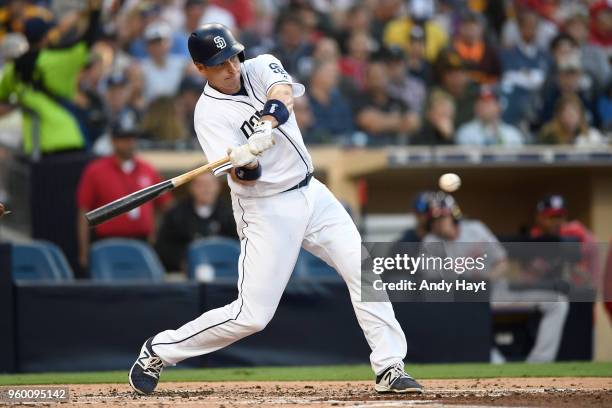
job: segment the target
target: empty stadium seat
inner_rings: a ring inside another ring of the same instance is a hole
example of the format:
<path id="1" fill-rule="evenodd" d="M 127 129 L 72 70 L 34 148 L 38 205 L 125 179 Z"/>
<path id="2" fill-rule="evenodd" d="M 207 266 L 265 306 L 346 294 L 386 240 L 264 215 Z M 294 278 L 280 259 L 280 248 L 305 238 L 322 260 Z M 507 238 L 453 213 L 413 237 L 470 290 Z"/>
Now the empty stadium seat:
<path id="1" fill-rule="evenodd" d="M 137 240 L 113 238 L 100 241 L 93 244 L 90 253 L 90 275 L 92 280 L 99 281 L 119 281 L 134 280 L 158 282 L 163 280 L 164 270 L 155 252 L 145 243 Z"/>
<path id="2" fill-rule="evenodd" d="M 58 281 L 62 280 L 62 274 L 50 251 L 44 246 L 36 242 L 30 243 L 15 243 L 12 247 L 12 275 L 14 280 L 40 281 L 45 280 Z"/>
<path id="3" fill-rule="evenodd" d="M 35 242 L 40 245 L 47 249 L 50 253 L 60 273 L 62 281 L 70 281 L 74 280 L 74 274 L 72 269 L 60 247 L 53 243 L 49 241 L 40 240 Z"/>
<path id="4" fill-rule="evenodd" d="M 298 278 L 307 278 L 311 279 L 322 278 L 340 278 L 339 274 L 323 260 L 315 256 L 309 252 L 301 248 L 293 275 Z"/>
<path id="5" fill-rule="evenodd" d="M 194 279 L 202 281 L 210 281 L 219 278 L 238 278 L 238 260 L 240 253 L 240 245 L 238 241 L 226 238 L 205 238 L 193 242 L 189 247 L 187 256 L 188 266 L 188 275 L 190 279 Z"/>

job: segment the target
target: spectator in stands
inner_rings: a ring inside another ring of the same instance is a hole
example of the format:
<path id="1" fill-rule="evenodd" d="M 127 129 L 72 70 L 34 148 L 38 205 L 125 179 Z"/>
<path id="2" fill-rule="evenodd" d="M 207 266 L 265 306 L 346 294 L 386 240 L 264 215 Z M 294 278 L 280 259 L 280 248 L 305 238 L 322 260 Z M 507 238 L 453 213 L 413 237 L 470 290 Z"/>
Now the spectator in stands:
<path id="1" fill-rule="evenodd" d="M 370 3 L 364 2 L 372 16 L 370 27 L 370 32 L 377 44 L 384 44 L 383 38 L 386 34 L 387 27 L 399 15 L 402 10 L 403 2 L 400 0 L 379 0 L 374 3 Z"/>
<path id="2" fill-rule="evenodd" d="M 501 107 L 496 92 L 489 86 L 483 86 L 475 106 L 475 118 L 471 121 L 463 125 L 458 129 L 456 137 L 456 143 L 462 145 L 471 145 L 490 146 L 494 145 L 507 146 L 520 146 L 524 143 L 522 134 L 517 128 L 511 125 L 504 123 L 501 117 Z"/>
<path id="3" fill-rule="evenodd" d="M 591 23 L 590 28 L 590 42 L 602 48 L 609 58 L 612 53 L 612 7 L 608 0 L 600 0 L 593 2 L 590 6 L 590 19 Z"/>
<path id="4" fill-rule="evenodd" d="M 369 136 L 367 144 L 375 146 L 403 144 L 401 138 L 406 137 L 416 131 L 419 125 L 419 117 L 417 113 L 409 111 L 408 106 L 401 100 L 391 97 L 388 92 L 389 84 L 389 76 L 385 64 L 380 61 L 371 61 L 367 68 L 365 90 L 354 99 L 353 106 L 357 126 Z"/>
<path id="5" fill-rule="evenodd" d="M 359 31 L 351 33 L 347 44 L 348 54 L 340 59 L 339 64 L 341 74 L 345 77 L 351 79 L 359 91 L 364 91 L 366 73 L 371 49 L 372 49 L 372 42 L 367 32 Z"/>
<path id="6" fill-rule="evenodd" d="M 255 3 L 251 0 L 212 0 L 209 2 L 213 4 L 207 7 L 215 6 L 224 9 L 230 12 L 238 28 L 241 29 L 248 28 L 253 22 L 256 16 L 255 13 Z M 208 15 L 214 22 L 218 21 L 217 17 Z M 210 9 L 208 12 L 211 13 Z"/>
<path id="7" fill-rule="evenodd" d="M 413 138 L 411 144 L 418 145 L 448 145 L 454 143 L 455 124 L 455 104 L 451 96 L 442 90 L 437 89 L 432 91 L 428 98 L 423 126 L 419 133 Z"/>
<path id="8" fill-rule="evenodd" d="M 577 96 L 569 94 L 561 97 L 557 102 L 554 112 L 554 116 L 552 120 L 544 125 L 538 136 L 538 142 L 542 144 L 573 144 L 579 146 L 601 146 L 606 144 L 606 140 L 598 130 L 589 126 L 586 120 L 584 109 L 581 101 Z"/>
<path id="9" fill-rule="evenodd" d="M 314 120 L 310 142 L 321 143 L 325 143 L 334 142 L 343 137 L 347 137 L 354 131 L 353 116 L 349 104 L 340 91 L 338 87 L 339 83 L 339 74 L 336 61 L 330 60 L 318 62 L 314 68 L 311 77 L 308 97 L 310 106 Z"/>
<path id="10" fill-rule="evenodd" d="M 575 95 L 579 97 L 585 110 L 587 122 L 593 124 L 598 124 L 598 119 L 596 113 L 593 83 L 592 79 L 583 73 L 579 51 L 572 51 L 566 55 L 560 55 L 560 59 L 556 66 L 556 72 L 552 73 L 542 91 L 542 105 L 539 117 L 539 124 L 548 121 L 552 118 L 554 112 L 554 108 L 559 98 L 565 95 Z"/>
<path id="11" fill-rule="evenodd" d="M 162 146 L 179 142 L 184 142 L 189 134 L 185 123 L 177 105 L 175 98 L 168 96 L 162 96 L 153 100 L 143 115 L 142 120 L 142 134 L 143 138 L 154 142 Z"/>
<path id="12" fill-rule="evenodd" d="M 60 44 L 57 38 L 62 33 L 55 29 L 53 24 L 39 17 L 31 18 L 26 21 L 24 31 L 30 48 L 12 61 L 4 65 L 0 81 L 0 114 L 8 113 L 17 105 L 23 112 L 23 146 L 26 154 L 31 154 L 36 146 L 40 151 L 34 154 L 50 154 L 66 151 L 84 150 L 88 142 L 87 129 L 82 117 L 85 113 L 74 101 L 77 90 L 79 72 L 88 62 L 89 51 L 96 38 L 99 25 L 100 13 L 99 3 L 86 14 L 88 18 L 87 29 L 83 35 L 70 42 Z"/>
<path id="13" fill-rule="evenodd" d="M 561 195 L 554 194 L 543 197 L 537 204 L 536 209 L 535 225 L 530 232 L 530 239 L 542 238 L 581 243 L 581 261 L 571 268 L 569 278 L 571 283 L 578 286 L 587 286 L 593 288 L 599 288 L 601 276 L 599 265 L 598 248 L 593 234 L 579 220 L 569 221 L 567 217 L 568 213 L 565 200 Z"/>
<path id="14" fill-rule="evenodd" d="M 231 207 L 219 197 L 221 185 L 218 178 L 208 172 L 199 176 L 189 184 L 189 196 L 179 201 L 165 214 L 158 233 L 155 248 L 163 264 L 168 271 L 177 271 L 185 269 L 186 252 L 190 243 L 197 239 L 214 236 L 223 236 L 231 238 L 237 238 L 236 227 Z"/>
<path id="15" fill-rule="evenodd" d="M 564 31 L 573 39 L 580 50 L 582 63 L 585 71 L 595 79 L 598 87 L 600 88 L 606 85 L 611 78 L 611 70 L 610 63 L 603 50 L 599 47 L 589 43 L 589 21 L 588 14 L 578 13 L 571 14 L 564 22 Z"/>
<path id="16" fill-rule="evenodd" d="M 161 178 L 153 167 L 136 156 L 136 144 L 138 133 L 136 126 L 136 118 L 132 115 L 126 114 L 120 118 L 118 122 L 113 125 L 112 134 L 113 155 L 101 158 L 90 163 L 82 174 L 77 192 L 79 261 L 80 265 L 85 268 L 88 264 L 88 258 L 91 238 L 85 215 L 89 211 L 136 191 L 160 182 Z M 163 211 L 168 207 L 171 200 L 171 195 L 163 195 L 153 201 L 146 203 L 95 228 L 92 235 L 95 240 L 114 237 L 132 238 L 147 241 L 151 240 L 155 231 L 154 208 Z"/>
<path id="17" fill-rule="evenodd" d="M 354 32 L 363 32 L 370 33 L 371 13 L 365 5 L 360 3 L 356 3 L 350 7 L 347 11 L 342 21 L 342 24 L 335 37 L 343 53 L 346 54 L 348 50 L 348 45 L 349 39 Z M 380 44 L 374 38 L 370 38 L 375 48 L 379 48 Z"/>
<path id="18" fill-rule="evenodd" d="M 405 55 L 402 49 L 398 47 L 393 47 L 382 54 L 386 63 L 389 80 L 388 92 L 392 97 L 403 101 L 411 112 L 420 113 L 422 112 L 426 97 L 426 87 L 424 82 L 419 78 L 413 76 L 408 72 Z"/>
<path id="19" fill-rule="evenodd" d="M 430 207 L 429 203 L 432 196 L 436 193 L 429 191 L 425 191 L 417 194 L 412 206 L 415 219 L 415 226 L 404 231 L 396 244 L 407 243 L 413 242 L 420 243 L 427 233 L 427 221 L 429 216 L 428 214 Z"/>
<path id="20" fill-rule="evenodd" d="M 407 51 L 407 61 L 408 69 L 410 74 L 421 79 L 428 86 L 432 84 L 433 80 L 433 76 L 432 67 L 429 61 L 425 57 L 425 33 L 422 27 L 418 26 L 413 26 L 410 32 L 410 45 Z"/>
<path id="21" fill-rule="evenodd" d="M 423 238 L 422 251 L 425 255 L 449 256 L 454 258 L 467 257 L 475 258 L 485 256 L 485 271 L 466 272 L 462 277 L 479 279 L 489 278 L 488 289 L 493 310 L 514 307 L 534 309 L 542 314 L 534 346 L 527 357 L 527 362 L 551 362 L 555 360 L 562 339 L 563 329 L 569 308 L 569 304 L 565 296 L 552 290 L 526 289 L 519 291 L 510 290 L 506 278 L 508 267 L 506 250 L 485 224 L 477 220 L 464 219 L 454 197 L 439 191 L 429 202 L 430 206 L 427 222 L 428 234 Z M 498 350 L 492 349 L 492 358 L 495 353 L 504 361 Z M 444 242 L 443 246 L 435 245 Z"/>
<path id="22" fill-rule="evenodd" d="M 501 55 L 503 73 L 501 86 L 508 95 L 508 105 L 503 117 L 506 121 L 514 125 L 518 125 L 527 122 L 536 121 L 537 103 L 537 98 L 551 67 L 550 57 L 539 44 L 537 38 L 539 18 L 534 12 L 524 12 L 518 15 L 518 27 L 520 35 L 515 45 L 503 51 Z"/>
<path id="23" fill-rule="evenodd" d="M 323 141 L 317 139 L 317 135 L 314 128 L 315 123 L 315 119 L 310 105 L 309 98 L 305 97 L 295 98 L 294 103 L 294 111 L 297 123 L 306 144 L 313 144 L 320 143 Z"/>
<path id="24" fill-rule="evenodd" d="M 37 17 L 49 22 L 53 19 L 52 13 L 46 8 L 33 4 L 29 1 L 25 0 L 7 0 L 0 9 L 0 41 L 3 41 L 5 35 L 9 33 L 24 33 L 25 29 L 25 22 L 29 19 Z"/>
<path id="25" fill-rule="evenodd" d="M 194 125 L 194 115 L 195 107 L 200 96 L 201 96 L 204 84 L 199 80 L 189 76 L 186 76 L 181 82 L 175 102 L 175 106 L 178 114 L 183 124 L 188 140 L 195 140 L 196 136 Z"/>
<path id="26" fill-rule="evenodd" d="M 171 29 L 165 22 L 156 22 L 149 25 L 145 30 L 144 37 L 147 42 L 147 48 L 149 57 L 142 61 L 141 65 L 144 82 L 143 94 L 144 98 L 147 103 L 160 96 L 174 96 L 178 89 L 181 81 L 187 70 L 187 60 L 181 56 L 169 54 L 170 49 Z"/>
<path id="27" fill-rule="evenodd" d="M 269 52 L 278 58 L 287 72 L 295 78 L 301 78 L 308 72 L 308 64 L 314 49 L 311 39 L 307 37 L 306 27 L 303 21 L 293 14 L 281 14 L 277 17 L 276 34 L 277 45 Z"/>
<path id="28" fill-rule="evenodd" d="M 474 105 L 479 93 L 479 86 L 474 82 L 470 78 L 464 62 L 458 54 L 452 50 L 446 50 L 441 53 L 435 66 L 440 88 L 449 94 L 453 99 L 456 107 L 455 120 L 455 127 L 467 122 L 474 117 Z"/>
<path id="29" fill-rule="evenodd" d="M 435 61 L 440 51 L 445 48 L 448 42 L 448 35 L 440 25 L 431 19 L 434 13 L 434 3 L 423 0 L 410 0 L 408 3 L 409 14 L 398 18 L 392 21 L 386 26 L 384 34 L 384 44 L 389 47 L 396 46 L 403 48 L 408 52 L 410 47 L 412 26 L 423 26 L 425 43 L 425 55 L 427 60 L 431 62 Z"/>
<path id="30" fill-rule="evenodd" d="M 111 123 L 115 123 L 121 115 L 127 111 L 135 111 L 138 118 L 139 116 L 138 109 L 130 105 L 129 99 L 130 93 L 130 85 L 129 80 L 125 73 L 120 71 L 111 73 L 107 78 L 106 83 L 105 102 L 108 116 Z"/>
<path id="31" fill-rule="evenodd" d="M 600 120 L 600 125 L 603 131 L 612 135 L 612 79 L 606 87 L 602 93 L 599 97 L 596 103 L 597 111 L 598 116 Z"/>
<path id="32" fill-rule="evenodd" d="M 502 44 L 504 48 L 512 48 L 522 44 L 525 40 L 523 32 L 528 25 L 533 40 L 529 42 L 541 49 L 548 49 L 550 42 L 558 32 L 556 25 L 552 22 L 540 17 L 536 11 L 524 6 L 519 6 L 517 10 L 517 19 L 508 19 L 504 24 L 502 30 Z"/>
<path id="33" fill-rule="evenodd" d="M 469 74 L 472 80 L 480 84 L 489 84 L 497 82 L 501 72 L 501 63 L 498 56 L 498 51 L 484 38 L 485 28 L 484 16 L 474 12 L 468 11 L 462 15 L 458 31 L 458 35 L 452 44 L 453 48 L 462 59 Z"/>

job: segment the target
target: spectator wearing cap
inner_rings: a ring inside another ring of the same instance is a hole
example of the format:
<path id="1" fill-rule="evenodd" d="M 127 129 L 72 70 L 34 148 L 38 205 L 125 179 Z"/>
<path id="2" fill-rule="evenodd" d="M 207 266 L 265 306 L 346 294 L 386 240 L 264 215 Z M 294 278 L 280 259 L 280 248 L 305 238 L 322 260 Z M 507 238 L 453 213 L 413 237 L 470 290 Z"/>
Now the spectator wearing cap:
<path id="1" fill-rule="evenodd" d="M 366 73 L 366 82 L 364 91 L 356 96 L 353 103 L 353 109 L 357 126 L 369 136 L 368 145 L 379 146 L 405 144 L 402 138 L 407 137 L 415 132 L 419 125 L 419 118 L 417 114 L 409 110 L 407 105 L 401 100 L 393 97 L 388 93 L 389 85 L 389 77 L 386 65 L 381 61 L 370 61 Z"/>
<path id="2" fill-rule="evenodd" d="M 311 135 L 307 142 L 314 143 L 324 143 L 337 142 L 340 138 L 347 137 L 354 132 L 353 117 L 349 103 L 342 94 L 339 89 L 339 71 L 336 61 L 332 60 L 326 60 L 316 63 L 311 76 L 308 97 L 311 111 L 314 120 L 311 127 Z"/>
<path id="3" fill-rule="evenodd" d="M 543 144 L 564 144 L 588 147 L 599 146 L 604 146 L 608 143 L 598 129 L 589 126 L 586 117 L 584 108 L 581 100 L 575 95 L 569 94 L 560 98 L 557 102 L 555 106 L 553 119 L 543 126 L 538 136 L 538 143 Z"/>
<path id="4" fill-rule="evenodd" d="M 201 80 L 187 75 L 181 82 L 175 101 L 177 112 L 183 123 L 189 139 L 194 140 L 196 136 L 194 124 L 194 113 L 197 102 L 203 91 L 203 84 Z"/>
<path id="5" fill-rule="evenodd" d="M 136 126 L 135 118 L 129 115 L 125 115 L 111 127 L 113 154 L 93 161 L 85 169 L 81 177 L 76 197 L 78 210 L 78 228 L 79 264 L 86 269 L 91 239 L 89 228 L 84 214 L 89 211 L 129 194 L 162 181 L 159 175 L 151 165 L 136 156 L 136 144 L 139 133 Z M 95 228 L 93 232 L 93 240 L 115 237 L 130 238 L 147 241 L 151 239 L 155 231 L 154 209 L 165 210 L 171 200 L 171 195 L 162 195 L 154 201 L 146 203 Z"/>
<path id="6" fill-rule="evenodd" d="M 406 16 L 400 17 L 388 23 L 384 32 L 384 43 L 387 47 L 398 46 L 402 48 L 408 53 L 411 45 L 411 31 L 414 26 L 420 26 L 424 29 L 425 49 L 425 55 L 427 60 L 431 62 L 436 60 L 440 51 L 446 47 L 448 43 L 448 35 L 438 23 L 432 20 L 434 10 L 434 6 L 433 2 L 427 2 L 420 0 L 413 0 L 408 3 L 409 12 Z"/>
<path id="7" fill-rule="evenodd" d="M 157 237 L 155 248 L 159 255 L 162 262 L 168 271 L 174 271 L 185 270 L 187 250 L 190 243 L 197 239 L 215 236 L 223 236 L 237 240 L 236 227 L 231 208 L 226 201 L 219 197 L 221 187 L 219 179 L 210 173 L 205 173 L 196 177 L 188 186 L 189 192 L 187 197 L 179 201 L 171 208 L 164 215 Z"/>
<path id="8" fill-rule="evenodd" d="M 459 127 L 456 137 L 456 143 L 460 145 L 498 146 L 522 146 L 524 142 L 522 133 L 515 127 L 503 122 L 501 115 L 501 108 L 496 91 L 489 86 L 482 86 L 480 93 L 475 106 L 475 118 L 471 121 Z"/>
<path id="9" fill-rule="evenodd" d="M 595 288 L 599 286 L 601 275 L 599 269 L 598 249 L 593 233 L 587 229 L 585 225 L 576 220 L 569 221 L 566 200 L 560 194 L 553 194 L 543 197 L 537 204 L 536 209 L 535 224 L 530 233 L 531 239 L 576 242 L 581 243 L 581 261 L 571 270 L 570 281 L 575 285 L 581 286 L 585 285 Z"/>
<path id="10" fill-rule="evenodd" d="M 576 12 L 568 17 L 563 23 L 563 31 L 573 39 L 579 48 L 582 58 L 581 58 L 585 71 L 594 78 L 599 88 L 603 87 L 611 80 L 612 72 L 610 63 L 604 51 L 599 47 L 589 42 L 589 18 L 587 13 Z"/>
<path id="11" fill-rule="evenodd" d="M 471 120 L 474 116 L 474 105 L 479 93 L 479 86 L 471 80 L 464 61 L 458 53 L 450 48 L 442 52 L 436 62 L 436 75 L 438 79 L 439 87 L 453 98 L 456 107 L 455 120 L 455 128 Z"/>
<path id="12" fill-rule="evenodd" d="M 143 60 L 141 66 L 144 82 L 143 87 L 144 98 L 147 103 L 160 96 L 174 96 L 178 90 L 181 81 L 187 70 L 188 62 L 184 57 L 170 54 L 170 49 L 171 29 L 166 23 L 160 22 L 156 22 L 149 25 L 145 30 L 144 37 L 147 43 L 147 49 L 150 56 Z"/>
<path id="13" fill-rule="evenodd" d="M 392 97 L 403 101 L 410 111 L 420 115 L 423 109 L 427 95 L 425 83 L 421 79 L 410 74 L 407 67 L 405 55 L 402 49 L 397 46 L 385 51 L 382 56 L 386 64 L 389 78 L 388 92 Z"/>
<path id="14" fill-rule="evenodd" d="M 519 14 L 518 23 L 520 37 L 514 46 L 501 51 L 502 71 L 501 87 L 508 98 L 508 106 L 504 113 L 504 120 L 514 125 L 522 125 L 528 122 L 536 121 L 537 105 L 539 95 L 552 65 L 551 59 L 545 48 L 541 48 L 537 41 L 536 35 L 539 21 L 537 15 L 529 12 Z"/>
<path id="15" fill-rule="evenodd" d="M 413 213 L 415 218 L 415 224 L 413 228 L 410 228 L 404 231 L 397 242 L 397 244 L 404 243 L 410 243 L 412 242 L 417 243 L 421 242 L 427 233 L 427 229 L 428 213 L 430 209 L 430 200 L 435 193 L 430 191 L 425 191 L 417 194 L 412 204 Z"/>
<path id="16" fill-rule="evenodd" d="M 425 52 L 425 33 L 422 27 L 415 25 L 410 31 L 410 45 L 406 53 L 406 59 L 409 72 L 413 76 L 421 79 L 429 87 L 433 82 L 432 64 L 426 59 Z"/>
<path id="17" fill-rule="evenodd" d="M 459 25 L 457 38 L 452 42 L 452 47 L 462 59 L 469 74 L 472 80 L 480 84 L 491 84 L 496 82 L 500 76 L 501 72 L 501 63 L 497 51 L 490 43 L 486 41 L 484 36 L 485 30 L 485 20 L 480 14 L 469 11 L 462 14 Z"/>
<path id="18" fill-rule="evenodd" d="M 411 140 L 411 144 L 416 145 L 445 145 L 454 144 L 455 124 L 455 104 L 452 97 L 447 93 L 439 89 L 434 89 L 428 97 L 424 118 L 424 122 L 422 128 Z"/>

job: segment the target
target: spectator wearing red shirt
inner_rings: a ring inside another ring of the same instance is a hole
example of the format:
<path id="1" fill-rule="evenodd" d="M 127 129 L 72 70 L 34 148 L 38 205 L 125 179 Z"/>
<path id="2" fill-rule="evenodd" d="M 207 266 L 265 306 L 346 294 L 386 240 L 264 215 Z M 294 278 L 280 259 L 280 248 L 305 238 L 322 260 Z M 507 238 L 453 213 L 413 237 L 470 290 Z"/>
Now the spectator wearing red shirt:
<path id="1" fill-rule="evenodd" d="M 572 271 L 570 278 L 572 283 L 578 286 L 584 286 L 599 287 L 601 278 L 599 261 L 597 247 L 593 234 L 580 222 L 576 220 L 572 221 L 567 221 L 567 211 L 564 198 L 557 194 L 544 197 L 537 205 L 536 225 L 532 229 L 530 234 L 532 238 L 554 237 L 558 237 L 569 242 L 573 241 L 581 243 L 581 249 L 582 259 Z"/>
<path id="2" fill-rule="evenodd" d="M 86 212 L 136 191 L 160 182 L 161 178 L 152 166 L 135 156 L 138 133 L 133 115 L 123 115 L 112 128 L 112 139 L 113 155 L 95 160 L 85 168 L 81 177 L 77 191 L 79 262 L 86 269 L 88 262 L 88 256 L 91 238 L 87 223 L 84 216 Z M 158 198 L 98 226 L 93 233 L 93 240 L 116 237 L 139 239 L 148 241 L 152 238 L 155 228 L 154 209 L 166 210 L 172 197 L 168 195 L 163 195 Z"/>

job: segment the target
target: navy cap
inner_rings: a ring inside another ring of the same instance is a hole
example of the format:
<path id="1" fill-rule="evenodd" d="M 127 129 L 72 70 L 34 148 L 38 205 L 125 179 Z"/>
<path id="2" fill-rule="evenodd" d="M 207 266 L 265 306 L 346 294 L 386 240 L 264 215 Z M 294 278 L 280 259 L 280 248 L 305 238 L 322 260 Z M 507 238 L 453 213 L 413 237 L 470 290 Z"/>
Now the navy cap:
<path id="1" fill-rule="evenodd" d="M 29 44 L 36 44 L 44 38 L 48 32 L 54 25 L 52 22 L 43 19 L 39 17 L 34 17 L 27 20 L 24 27 L 24 33 L 27 39 Z"/>
<path id="2" fill-rule="evenodd" d="M 140 131 L 138 126 L 136 113 L 132 109 L 127 109 L 121 113 L 117 119 L 112 123 L 111 128 L 111 136 L 114 138 L 135 138 L 140 135 Z"/>
<path id="3" fill-rule="evenodd" d="M 538 202 L 536 209 L 537 209 L 537 213 L 546 216 L 554 217 L 563 216 L 567 215 L 567 211 L 565 203 L 565 199 L 560 195 L 556 194 L 552 194 L 545 197 Z"/>

